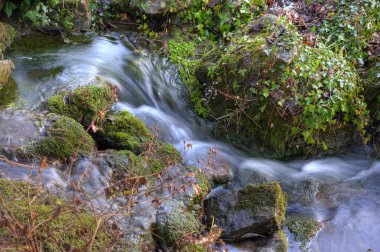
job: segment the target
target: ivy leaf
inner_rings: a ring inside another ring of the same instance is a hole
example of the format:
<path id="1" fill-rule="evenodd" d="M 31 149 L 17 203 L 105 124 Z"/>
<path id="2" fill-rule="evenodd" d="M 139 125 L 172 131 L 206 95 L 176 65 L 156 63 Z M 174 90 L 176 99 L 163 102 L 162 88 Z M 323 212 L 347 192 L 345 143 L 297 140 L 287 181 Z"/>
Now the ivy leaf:
<path id="1" fill-rule="evenodd" d="M 9 1 L 6 1 L 4 7 L 4 13 L 8 16 L 6 17 L 10 17 L 12 14 L 14 10 L 15 8 L 16 10 L 16 5 L 13 3 Z"/>

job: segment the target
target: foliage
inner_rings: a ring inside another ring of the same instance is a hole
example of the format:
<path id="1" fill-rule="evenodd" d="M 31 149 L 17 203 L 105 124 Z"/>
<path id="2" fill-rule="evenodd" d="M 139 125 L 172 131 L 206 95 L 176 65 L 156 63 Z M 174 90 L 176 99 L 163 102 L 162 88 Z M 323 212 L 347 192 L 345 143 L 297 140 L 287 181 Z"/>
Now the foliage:
<path id="1" fill-rule="evenodd" d="M 226 37 L 233 31 L 239 28 L 242 24 L 246 24 L 250 21 L 257 15 L 266 9 L 266 1 L 262 0 L 244 0 L 239 3 L 235 1 L 227 0 L 223 0 L 214 5 L 211 2 L 203 0 L 194 0 L 188 9 L 182 12 L 181 16 L 185 22 L 190 22 L 200 37 L 207 37 L 211 39 L 216 39 L 222 37 Z"/>
<path id="2" fill-rule="evenodd" d="M 363 1 L 349 0 L 341 1 L 335 0 L 335 6 L 336 12 L 332 12 L 329 18 L 325 20 L 322 26 L 316 29 L 318 33 L 326 38 L 327 45 L 333 47 L 337 53 L 343 49 L 346 51 L 345 56 L 349 59 L 357 64 L 363 65 L 365 61 L 368 57 L 368 53 L 364 50 L 367 46 L 367 42 L 372 36 L 372 34 L 380 29 L 380 5 L 379 1 L 373 0 L 361 0 Z"/>
<path id="3" fill-rule="evenodd" d="M 63 91 L 53 96 L 47 101 L 46 108 L 49 112 L 64 115 L 72 118 L 86 126 L 90 125 L 90 122 L 96 117 L 100 120 L 104 119 L 104 115 L 111 107 L 116 98 L 115 90 L 107 82 L 98 79 L 91 85 L 81 86 L 70 92 L 68 91 Z"/>

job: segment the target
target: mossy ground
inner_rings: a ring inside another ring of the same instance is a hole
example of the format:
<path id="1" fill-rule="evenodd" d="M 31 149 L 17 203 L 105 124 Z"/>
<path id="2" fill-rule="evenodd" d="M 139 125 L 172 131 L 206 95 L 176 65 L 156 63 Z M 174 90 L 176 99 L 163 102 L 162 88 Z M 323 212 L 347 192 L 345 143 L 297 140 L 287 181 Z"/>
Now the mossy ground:
<path id="1" fill-rule="evenodd" d="M 0 217 L 0 246 L 13 248 L 17 251 L 27 249 L 33 240 L 43 251 L 68 251 L 75 250 L 86 251 L 90 250 L 88 244 L 95 232 L 97 217 L 86 211 L 83 207 L 77 206 L 73 203 L 67 200 L 50 195 L 41 188 L 23 182 L 0 179 L 0 195 L 1 199 L 0 204 L 3 213 Z M 101 227 L 96 234 L 92 249 L 95 251 L 103 251 L 109 247 L 111 243 L 110 237 Z M 36 228 L 32 231 L 29 229 Z"/>
<path id="2" fill-rule="evenodd" d="M 55 117 L 51 125 L 47 127 L 46 132 L 47 135 L 46 138 L 34 143 L 28 148 L 28 152 L 33 156 L 46 156 L 55 158 L 63 160 L 67 159 L 75 155 L 79 155 L 88 156 L 92 153 L 95 147 L 94 141 L 90 135 L 86 132 L 80 124 L 73 119 L 65 116 L 50 115 L 51 117 Z"/>
<path id="3" fill-rule="evenodd" d="M 252 211 L 252 215 L 256 215 L 260 214 L 260 211 L 268 211 L 267 206 L 274 206 L 275 223 L 273 224 L 279 228 L 282 226 L 285 219 L 285 214 L 287 201 L 287 197 L 286 193 L 282 191 L 281 185 L 277 182 L 268 182 L 262 184 L 256 185 L 250 184 L 245 188 L 239 191 L 239 202 L 237 207 L 243 209 L 247 209 L 248 211 Z"/>
<path id="4" fill-rule="evenodd" d="M 103 115 L 109 111 L 112 105 L 115 100 L 115 96 L 110 85 L 101 79 L 96 79 L 95 84 L 85 85 L 87 86 L 81 86 L 72 91 L 63 91 L 50 98 L 46 104 L 46 108 L 49 112 L 67 116 L 72 118 L 86 126 L 87 126 L 98 116 L 99 120 L 103 119 L 98 115 Z"/>

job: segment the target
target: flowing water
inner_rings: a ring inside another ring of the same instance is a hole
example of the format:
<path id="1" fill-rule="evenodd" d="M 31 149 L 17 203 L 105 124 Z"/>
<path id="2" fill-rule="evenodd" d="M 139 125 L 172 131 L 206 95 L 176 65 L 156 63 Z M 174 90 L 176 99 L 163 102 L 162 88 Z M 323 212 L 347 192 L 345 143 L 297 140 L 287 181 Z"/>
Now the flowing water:
<path id="1" fill-rule="evenodd" d="M 26 37 L 15 43 L 6 56 L 12 59 L 17 67 L 13 75 L 18 85 L 19 97 L 16 102 L 17 106 L 25 108 L 36 109 L 53 94 L 59 90 L 68 86 L 73 87 L 89 83 L 95 78 L 101 76 L 120 88 L 119 101 L 113 106 L 114 110 L 127 110 L 143 120 L 150 127 L 160 129 L 159 134 L 162 140 L 172 143 L 183 154 L 185 163 L 191 165 L 200 165 L 208 159 L 210 148 L 216 149 L 216 157 L 226 162 L 233 168 L 233 187 L 241 187 L 258 180 L 279 180 L 289 196 L 287 215 L 304 214 L 321 222 L 323 227 L 310 244 L 310 251 L 343 251 L 364 252 L 370 249 L 380 252 L 380 162 L 367 160 L 365 156 L 338 156 L 314 160 L 296 160 L 283 162 L 250 155 L 212 137 L 209 124 L 197 118 L 188 108 L 186 92 L 178 78 L 176 71 L 167 61 L 153 55 L 148 55 L 135 49 L 130 41 L 134 34 L 111 34 L 104 36 L 97 36 L 65 43 L 59 38 L 37 35 Z M 95 194 L 101 187 L 105 186 L 110 175 L 107 165 L 94 161 L 95 164 L 84 187 L 88 193 Z M 38 177 L 46 184 L 58 184 L 65 187 L 67 181 L 66 174 L 50 166 Z M 3 175 L 16 179 L 27 179 L 38 174 L 37 170 L 30 171 L 0 163 L 0 170 Z M 78 180 L 85 164 L 78 164 L 73 171 L 73 178 Z M 287 230 L 290 244 L 289 251 L 300 251 L 299 247 Z M 250 247 L 246 249 L 232 246 L 231 251 L 250 251 Z M 185 148 L 186 143 L 191 143 L 192 148 Z"/>

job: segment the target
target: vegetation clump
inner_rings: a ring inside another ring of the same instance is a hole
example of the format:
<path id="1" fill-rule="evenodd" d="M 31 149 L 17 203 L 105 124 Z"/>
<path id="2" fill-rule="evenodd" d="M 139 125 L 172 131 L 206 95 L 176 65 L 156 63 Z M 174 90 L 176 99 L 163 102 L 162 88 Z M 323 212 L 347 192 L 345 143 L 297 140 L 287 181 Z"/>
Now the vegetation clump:
<path id="1" fill-rule="evenodd" d="M 290 232 L 294 237 L 295 241 L 301 242 L 301 248 L 305 249 L 307 245 L 307 244 L 316 234 L 321 228 L 321 224 L 317 221 L 314 220 L 310 218 L 299 216 L 293 216 L 295 217 L 291 217 L 286 221 L 286 225 Z"/>
<path id="2" fill-rule="evenodd" d="M 36 156 L 44 156 L 53 157 L 62 160 L 67 159 L 75 155 L 89 156 L 93 151 L 95 147 L 94 139 L 86 132 L 80 124 L 73 119 L 65 116 L 50 115 L 52 123 L 46 127 L 46 137 L 32 144 L 28 149 L 29 154 Z"/>
<path id="3" fill-rule="evenodd" d="M 46 108 L 49 112 L 67 116 L 70 117 L 83 124 L 87 127 L 94 119 L 101 120 L 107 112 L 111 109 L 112 105 L 115 100 L 115 92 L 111 86 L 111 85 L 102 80 L 98 79 L 97 78 L 96 83 L 84 86 L 81 86 L 72 91 L 63 91 L 53 96 L 47 101 Z"/>
<path id="4" fill-rule="evenodd" d="M 111 247 L 113 242 L 110 235 L 104 227 L 97 228 L 98 218 L 86 210 L 84 206 L 79 206 L 68 200 L 53 196 L 34 185 L 23 182 L 9 181 L 4 179 L 0 179 L 0 195 L 1 199 L 0 204 L 1 211 L 0 218 L 0 246 L 14 249 L 15 250 L 33 249 L 40 251 L 94 250 L 99 251 L 104 250 Z"/>

